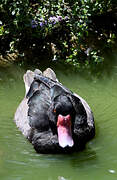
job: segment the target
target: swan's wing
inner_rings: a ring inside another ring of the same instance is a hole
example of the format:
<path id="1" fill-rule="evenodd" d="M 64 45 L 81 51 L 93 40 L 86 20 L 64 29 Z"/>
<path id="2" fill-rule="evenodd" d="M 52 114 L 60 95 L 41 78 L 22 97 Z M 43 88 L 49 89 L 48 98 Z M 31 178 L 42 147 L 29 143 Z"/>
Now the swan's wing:
<path id="1" fill-rule="evenodd" d="M 77 98 L 79 98 L 85 109 L 87 116 L 87 121 L 88 125 L 93 127 L 94 125 L 94 117 L 91 109 L 86 101 L 81 97 L 75 93 L 74 92 L 74 96 Z"/>
<path id="2" fill-rule="evenodd" d="M 80 99 L 73 94 L 68 94 L 68 96 L 70 99 L 75 110 L 76 114 L 75 116 L 74 127 L 79 128 L 79 126 L 84 127 L 82 126 L 87 126 L 87 116 L 86 111 Z"/>
<path id="3" fill-rule="evenodd" d="M 24 74 L 23 78 L 25 86 L 26 94 L 27 95 L 28 91 L 29 93 L 30 87 L 31 85 L 34 80 L 35 75 L 37 74 L 41 74 L 43 73 L 39 70 L 37 69 L 36 68 L 34 72 L 30 70 L 26 70 L 28 71 Z M 31 89 L 33 87 L 32 85 Z"/>
<path id="4" fill-rule="evenodd" d="M 89 106 L 85 100 L 76 94 L 73 94 L 70 98 L 76 112 L 75 120 L 74 125 L 74 133 L 80 137 L 85 137 L 86 141 L 91 139 L 95 134 L 95 130 L 94 119 L 92 112 Z"/>
<path id="5" fill-rule="evenodd" d="M 54 84 L 50 89 L 50 94 L 52 101 L 58 96 L 63 95 L 61 94 L 66 94 L 66 92 L 63 87 L 57 84 Z"/>
<path id="6" fill-rule="evenodd" d="M 29 97 L 33 96 L 34 93 L 39 90 L 39 86 L 40 86 L 39 82 L 35 81 L 34 80 L 30 86 L 29 90 L 26 95 L 26 98 L 31 98 Z"/>
<path id="7" fill-rule="evenodd" d="M 53 80 L 58 82 L 58 80 L 57 80 L 55 72 L 50 68 L 48 68 L 43 72 L 43 76 L 47 77 Z"/>
<path id="8" fill-rule="evenodd" d="M 35 91 L 31 97 L 29 98 L 28 103 L 29 108 L 28 111 L 28 115 L 29 123 L 31 127 L 39 130 L 40 131 L 45 131 L 49 129 L 49 122 L 47 112 L 50 105 L 49 89 L 47 87 L 46 88 L 44 84 L 40 84 L 39 90 Z"/>
<path id="9" fill-rule="evenodd" d="M 26 94 L 27 94 L 34 79 L 34 74 L 35 76 L 34 72 L 33 72 L 29 70 L 26 70 L 28 71 L 24 74 L 23 78 L 25 86 Z"/>

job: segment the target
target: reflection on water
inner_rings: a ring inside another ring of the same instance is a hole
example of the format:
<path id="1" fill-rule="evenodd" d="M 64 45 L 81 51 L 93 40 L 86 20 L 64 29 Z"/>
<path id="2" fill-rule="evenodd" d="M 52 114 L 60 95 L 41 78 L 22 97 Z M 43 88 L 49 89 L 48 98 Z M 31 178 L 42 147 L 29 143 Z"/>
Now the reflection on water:
<path id="1" fill-rule="evenodd" d="M 82 180 L 87 179 L 91 180 L 95 179 L 99 180 L 111 180 L 116 179 L 117 175 L 117 157 L 116 153 L 117 145 L 117 132 L 116 128 L 117 112 L 117 68 L 114 72 L 110 77 L 103 77 L 103 79 L 88 80 L 87 78 L 82 75 L 74 73 L 70 74 L 66 74 L 59 70 L 56 70 L 57 76 L 61 82 L 73 91 L 74 91 L 87 100 L 92 109 L 94 113 L 96 125 L 96 137 L 87 144 L 85 149 L 81 152 L 75 153 L 68 155 L 47 155 L 37 154 L 34 150 L 32 146 L 23 136 L 18 130 L 15 125 L 13 121 L 13 116 L 16 108 L 24 95 L 24 85 L 22 79 L 25 70 L 16 66 L 5 69 L 1 69 L 0 72 L 0 136 L 0 180 L 38 180 L 36 179 L 44 180 L 75 180 L 80 179 Z"/>

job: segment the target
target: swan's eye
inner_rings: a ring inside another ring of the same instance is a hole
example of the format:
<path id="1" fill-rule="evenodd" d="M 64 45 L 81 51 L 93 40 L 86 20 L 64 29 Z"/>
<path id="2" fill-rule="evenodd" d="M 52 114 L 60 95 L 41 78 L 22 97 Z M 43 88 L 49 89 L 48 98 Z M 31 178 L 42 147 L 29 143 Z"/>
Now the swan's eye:
<path id="1" fill-rule="evenodd" d="M 56 109 L 54 109 L 53 112 L 56 113 Z"/>

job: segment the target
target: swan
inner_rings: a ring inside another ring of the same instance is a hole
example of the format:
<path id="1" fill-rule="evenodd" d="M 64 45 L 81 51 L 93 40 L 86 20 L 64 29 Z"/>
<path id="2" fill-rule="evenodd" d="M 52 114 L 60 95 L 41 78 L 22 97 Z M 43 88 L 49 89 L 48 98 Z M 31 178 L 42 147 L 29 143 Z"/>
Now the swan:
<path id="1" fill-rule="evenodd" d="M 39 153 L 68 153 L 81 150 L 90 139 L 94 137 L 95 133 L 95 129 L 94 118 L 92 111 L 87 103 L 84 99 L 61 84 L 58 80 L 55 73 L 52 69 L 48 68 L 42 73 L 38 68 L 34 71 L 27 70 L 23 77 L 26 91 L 24 99 L 22 100 L 15 113 L 14 118 L 15 123 L 18 128 L 22 133 L 33 145 L 35 150 Z"/>

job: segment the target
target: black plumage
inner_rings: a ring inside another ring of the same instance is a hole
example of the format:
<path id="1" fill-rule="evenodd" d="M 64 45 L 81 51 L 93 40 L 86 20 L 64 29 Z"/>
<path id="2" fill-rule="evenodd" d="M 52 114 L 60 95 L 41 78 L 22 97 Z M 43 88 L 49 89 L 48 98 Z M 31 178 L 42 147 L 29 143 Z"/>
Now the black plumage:
<path id="1" fill-rule="evenodd" d="M 91 139 L 95 134 L 95 129 L 93 115 L 87 103 L 79 96 L 77 96 L 64 86 L 60 83 L 57 81 L 44 76 L 43 74 L 35 74 L 34 78 L 26 95 L 27 103 L 27 118 L 29 123 L 30 129 L 29 133 L 28 133 L 27 137 L 34 147 L 37 152 L 46 153 L 58 153 L 63 152 L 61 153 L 71 152 L 79 150 L 84 147 L 87 141 Z M 59 119 L 62 117 L 66 118 L 67 116 L 68 114 L 70 118 L 71 128 L 70 133 L 71 131 L 71 137 L 73 140 L 73 145 L 65 145 L 65 147 L 61 147 L 58 138 L 58 126 L 57 124 Z"/>

